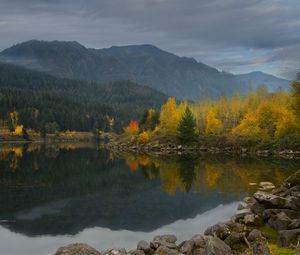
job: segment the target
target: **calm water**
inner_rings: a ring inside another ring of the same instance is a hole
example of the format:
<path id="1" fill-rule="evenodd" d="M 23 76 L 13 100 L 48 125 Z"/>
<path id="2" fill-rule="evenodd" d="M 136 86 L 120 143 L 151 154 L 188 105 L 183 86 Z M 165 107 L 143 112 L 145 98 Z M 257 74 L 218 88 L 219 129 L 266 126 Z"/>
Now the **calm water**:
<path id="1" fill-rule="evenodd" d="M 52 255 L 59 246 L 74 242 L 85 242 L 101 250 L 113 247 L 134 248 L 139 239 L 151 240 L 156 234 L 174 233 L 182 240 L 204 231 L 206 227 L 218 221 L 227 220 L 235 212 L 238 201 L 244 196 L 257 188 L 248 184 L 268 180 L 277 184 L 300 167 L 300 162 L 270 159 L 205 155 L 196 158 L 186 157 L 149 157 L 145 155 L 115 155 L 91 145 L 61 145 L 43 146 L 34 144 L 27 146 L 0 145 L 0 255 Z"/>

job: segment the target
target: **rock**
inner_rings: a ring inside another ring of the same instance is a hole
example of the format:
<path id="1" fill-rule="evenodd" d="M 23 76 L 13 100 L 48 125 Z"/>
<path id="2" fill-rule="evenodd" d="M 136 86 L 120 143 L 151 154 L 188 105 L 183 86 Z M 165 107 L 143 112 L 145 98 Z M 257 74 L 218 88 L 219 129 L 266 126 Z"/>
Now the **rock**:
<path id="1" fill-rule="evenodd" d="M 246 227 L 242 224 L 236 222 L 230 221 L 229 221 L 225 223 L 228 227 L 231 232 L 235 232 L 239 233 L 244 232 Z"/>
<path id="2" fill-rule="evenodd" d="M 259 215 L 253 214 L 249 214 L 244 216 L 243 221 L 246 224 L 244 225 L 253 226 L 259 226 L 263 225 L 263 221 L 261 217 Z"/>
<path id="3" fill-rule="evenodd" d="M 216 237 L 209 236 L 205 237 L 206 242 L 205 253 L 207 255 L 222 255 L 226 254 L 227 255 L 231 255 L 232 253 L 231 248 L 224 242 L 218 238 Z"/>
<path id="4" fill-rule="evenodd" d="M 204 248 L 196 248 L 198 249 L 194 249 L 193 254 L 194 255 L 206 255 L 205 250 Z"/>
<path id="5" fill-rule="evenodd" d="M 292 222 L 290 218 L 283 212 L 280 212 L 280 213 L 270 218 L 268 222 L 270 226 L 277 230 L 287 230 L 289 226 Z"/>
<path id="6" fill-rule="evenodd" d="M 223 240 L 231 233 L 227 225 L 223 223 L 219 223 L 210 227 L 205 230 L 204 234 L 207 235 L 215 236 Z"/>
<path id="7" fill-rule="evenodd" d="M 262 214 L 265 209 L 263 205 L 257 202 L 253 203 L 250 207 L 251 213 L 252 211 L 255 215 L 256 214 L 262 215 Z"/>
<path id="8" fill-rule="evenodd" d="M 291 220 L 293 221 L 289 224 L 288 229 L 293 229 L 300 228 L 300 218 L 294 220 Z"/>
<path id="9" fill-rule="evenodd" d="M 249 208 L 245 208 L 247 209 L 239 210 L 231 219 L 231 220 L 237 222 L 242 219 L 247 215 L 252 214 L 251 210 Z"/>
<path id="10" fill-rule="evenodd" d="M 263 216 L 264 220 L 267 220 L 272 217 L 280 213 L 280 212 L 284 212 L 290 219 L 296 219 L 300 218 L 300 211 L 298 211 L 287 209 L 266 209 L 265 211 L 264 209 Z"/>
<path id="11" fill-rule="evenodd" d="M 278 237 L 280 245 L 284 247 L 289 247 L 291 245 L 297 245 L 297 242 L 300 235 L 300 228 L 296 229 L 288 230 L 283 230 L 278 232 L 279 237 Z"/>
<path id="12" fill-rule="evenodd" d="M 270 191 L 274 189 L 275 187 L 273 183 L 269 182 L 260 182 L 259 186 L 260 186 L 259 190 L 264 191 Z"/>
<path id="13" fill-rule="evenodd" d="M 91 247 L 86 244 L 78 243 L 74 243 L 76 244 L 71 244 L 60 248 L 56 251 L 55 255 L 101 255 L 101 253 L 95 249 Z"/>
<path id="14" fill-rule="evenodd" d="M 180 253 L 176 250 L 167 248 L 168 247 L 160 246 L 155 252 L 154 254 L 157 255 L 177 255 Z"/>
<path id="15" fill-rule="evenodd" d="M 205 239 L 203 235 L 196 235 L 192 237 L 192 239 L 196 248 L 201 248 L 205 247 L 206 243 Z"/>
<path id="16" fill-rule="evenodd" d="M 168 247 L 166 248 L 173 249 L 178 249 L 178 246 L 174 243 L 170 243 L 163 241 L 154 241 L 150 243 L 150 247 L 155 250 L 161 246 Z"/>
<path id="17" fill-rule="evenodd" d="M 268 209 L 271 208 L 283 208 L 294 209 L 290 207 L 292 206 L 293 207 L 295 206 L 291 205 L 292 201 L 288 201 L 288 199 L 262 191 L 258 191 L 253 195 L 256 200 L 264 206 L 264 208 Z"/>
<path id="18" fill-rule="evenodd" d="M 261 240 L 257 240 L 253 242 L 252 247 L 253 251 L 253 255 L 270 255 L 270 252 L 266 241 Z"/>
<path id="19" fill-rule="evenodd" d="M 239 203 L 237 209 L 238 210 L 248 209 L 249 208 L 247 204 L 243 202 L 241 203 Z"/>
<path id="20" fill-rule="evenodd" d="M 153 252 L 153 250 L 151 248 L 149 243 L 143 240 L 139 242 L 137 246 L 137 249 L 140 250 L 144 251 L 145 254 L 152 254 Z"/>
<path id="21" fill-rule="evenodd" d="M 132 250 L 127 253 L 129 255 L 145 255 L 144 251 L 136 249 L 134 250 Z"/>
<path id="22" fill-rule="evenodd" d="M 230 234 L 224 241 L 226 244 L 232 248 L 235 244 L 239 244 L 244 243 L 244 237 L 242 233 L 238 233 L 234 232 Z"/>
<path id="23" fill-rule="evenodd" d="M 194 241 L 193 240 L 192 238 L 191 240 L 184 242 L 185 243 L 181 246 L 180 251 L 182 253 L 186 255 L 192 255 L 193 249 L 195 245 Z"/>
<path id="24" fill-rule="evenodd" d="M 153 240 L 154 241 L 161 241 L 169 243 L 176 243 L 177 239 L 178 238 L 174 235 L 163 235 L 159 236 L 155 236 Z"/>
<path id="25" fill-rule="evenodd" d="M 247 239 L 251 242 L 256 241 L 254 240 L 259 240 L 262 236 L 261 231 L 257 230 L 258 229 L 253 229 L 248 235 Z"/>
<path id="26" fill-rule="evenodd" d="M 283 186 L 289 189 L 290 188 L 300 184 L 300 170 L 298 170 L 298 171 L 286 179 L 282 185 Z"/>
<path id="27" fill-rule="evenodd" d="M 243 201 L 247 204 L 252 204 L 256 202 L 256 200 L 252 197 L 245 197 Z"/>
<path id="28" fill-rule="evenodd" d="M 125 249 L 111 249 L 106 251 L 105 250 L 104 255 L 125 255 L 127 254 Z"/>
<path id="29" fill-rule="evenodd" d="M 300 198 L 293 196 L 288 196 L 284 199 L 286 199 L 286 203 L 284 207 L 290 209 L 299 211 L 300 209 Z"/>

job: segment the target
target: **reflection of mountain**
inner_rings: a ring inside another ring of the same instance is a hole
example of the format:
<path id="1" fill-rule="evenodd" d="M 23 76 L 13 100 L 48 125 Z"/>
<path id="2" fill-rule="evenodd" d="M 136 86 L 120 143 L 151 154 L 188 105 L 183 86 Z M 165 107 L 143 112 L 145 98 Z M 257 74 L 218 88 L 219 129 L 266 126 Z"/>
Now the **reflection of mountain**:
<path id="1" fill-rule="evenodd" d="M 209 158 L 187 159 L 180 158 L 163 160 L 147 158 L 146 156 L 132 157 L 129 162 L 135 163 L 140 167 L 134 172 L 130 171 L 124 159 L 117 159 L 113 162 L 106 160 L 112 157 L 106 152 L 83 148 L 70 150 L 54 148 L 34 148 L 30 147 L 24 150 L 8 149 L 0 155 L 0 206 L 0 220 L 10 220 L 1 224 L 13 231 L 31 236 L 41 235 L 74 234 L 86 228 L 98 226 L 115 230 L 124 229 L 135 231 L 150 231 L 180 219 L 192 218 L 199 214 L 219 205 L 234 201 L 244 194 L 247 189 L 247 178 L 262 180 L 268 176 L 271 182 L 275 175 L 271 175 L 272 171 L 280 172 L 282 179 L 299 166 L 285 164 L 284 168 L 280 168 L 281 163 L 246 159 L 238 160 Z M 231 190 L 235 184 L 239 186 L 236 190 Z M 238 179 L 244 181 L 237 184 Z M 12 166 L 11 162 L 18 161 Z"/>

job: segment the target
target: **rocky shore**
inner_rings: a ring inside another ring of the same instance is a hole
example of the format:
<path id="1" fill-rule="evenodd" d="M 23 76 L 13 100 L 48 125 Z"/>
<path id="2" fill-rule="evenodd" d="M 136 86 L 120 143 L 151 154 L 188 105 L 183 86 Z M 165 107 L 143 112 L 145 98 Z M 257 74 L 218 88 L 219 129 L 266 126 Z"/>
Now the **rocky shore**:
<path id="1" fill-rule="evenodd" d="M 114 142 L 112 141 L 104 145 L 105 148 L 114 151 L 141 153 L 158 154 L 190 154 L 213 153 L 241 154 L 248 155 L 254 155 L 266 157 L 269 156 L 276 156 L 288 159 L 300 159 L 300 148 L 297 150 L 286 149 L 280 150 L 270 150 L 272 149 L 257 150 L 252 148 L 248 148 L 228 146 L 217 147 L 213 146 L 212 147 L 204 146 L 199 146 L 195 145 L 193 146 L 170 144 L 135 144 L 120 142 Z"/>
<path id="2" fill-rule="evenodd" d="M 54 255 L 177 255 L 181 254 L 186 255 L 197 255 L 252 254 L 257 255 L 261 254 L 265 255 L 274 254 L 300 254 L 300 170 L 287 179 L 277 189 L 271 182 L 262 182 L 258 191 L 251 197 L 246 197 L 243 202 L 239 204 L 237 212 L 229 221 L 216 224 L 210 227 L 202 234 L 198 234 L 190 239 L 178 244 L 177 239 L 175 235 L 167 235 L 157 236 L 150 242 L 144 241 L 140 241 L 137 245 L 136 249 L 129 251 L 122 249 L 112 249 L 101 252 L 85 244 L 73 244 L 59 248 Z"/>

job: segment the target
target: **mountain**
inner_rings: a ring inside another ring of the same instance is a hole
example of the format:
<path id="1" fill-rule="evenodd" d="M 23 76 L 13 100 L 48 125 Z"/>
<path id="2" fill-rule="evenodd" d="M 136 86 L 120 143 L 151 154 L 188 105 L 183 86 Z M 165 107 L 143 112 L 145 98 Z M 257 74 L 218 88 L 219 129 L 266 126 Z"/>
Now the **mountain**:
<path id="1" fill-rule="evenodd" d="M 260 86 L 264 86 L 271 92 L 275 91 L 279 89 L 288 90 L 290 86 L 291 82 L 287 80 L 279 78 L 275 76 L 261 72 L 250 72 L 252 73 L 241 74 L 236 76 L 240 83 L 244 84 L 248 87 L 250 87 L 253 89 L 255 89 Z"/>
<path id="2" fill-rule="evenodd" d="M 151 87 L 168 95 L 180 98 L 194 99 L 208 97 L 218 97 L 224 95 L 229 95 L 238 92 L 243 94 L 247 92 L 250 88 L 268 82 L 267 86 L 274 87 L 278 87 L 278 84 L 284 83 L 284 88 L 289 81 L 279 79 L 275 77 L 269 79 L 267 74 L 263 75 L 246 74 L 237 76 L 226 72 L 221 72 L 214 68 L 199 62 L 192 58 L 180 57 L 151 45 L 114 46 L 109 48 L 101 49 L 89 49 L 76 42 L 63 42 L 55 41 L 49 42 L 33 40 L 15 45 L 5 50 L 0 53 L 0 61 L 4 61 L 25 66 L 32 69 L 42 71 L 58 77 L 90 81 L 94 81 L 102 84 L 122 80 L 130 80 Z"/>
<path id="3" fill-rule="evenodd" d="M 140 119 L 147 108 L 159 108 L 167 100 L 167 96 L 148 87 L 139 85 L 130 81 L 124 81 L 116 82 L 106 85 L 100 85 L 94 82 L 80 81 L 54 77 L 44 73 L 5 63 L 0 63 L 0 120 L 7 120 L 7 117 L 10 112 L 17 111 L 20 115 L 20 122 L 27 127 L 33 128 L 39 131 L 45 124 L 56 122 L 62 130 L 68 130 L 89 131 L 97 127 L 103 130 L 108 130 L 108 125 L 107 116 L 115 118 L 115 131 L 120 131 L 133 119 Z"/>

